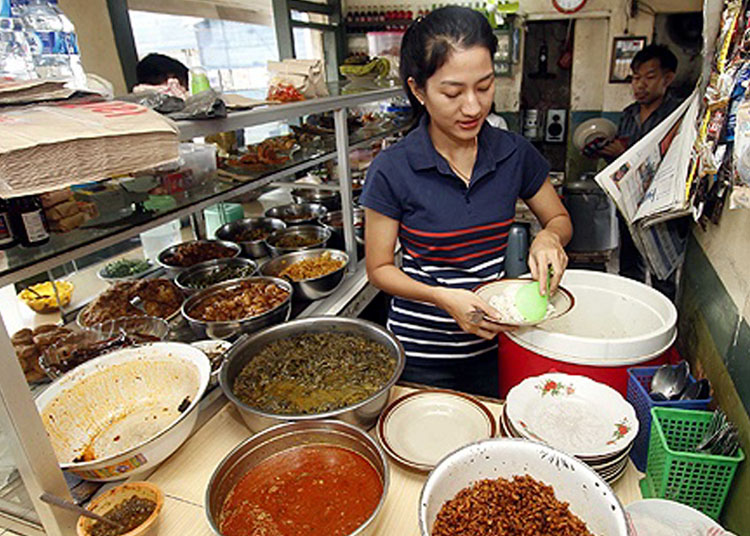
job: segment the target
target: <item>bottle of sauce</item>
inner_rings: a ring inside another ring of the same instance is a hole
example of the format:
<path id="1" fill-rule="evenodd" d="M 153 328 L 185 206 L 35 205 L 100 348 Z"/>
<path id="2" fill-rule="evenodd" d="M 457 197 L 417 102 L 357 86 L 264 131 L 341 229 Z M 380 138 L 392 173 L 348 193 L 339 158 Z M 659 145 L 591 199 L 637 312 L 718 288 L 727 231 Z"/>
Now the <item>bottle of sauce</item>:
<path id="1" fill-rule="evenodd" d="M 21 245 L 28 247 L 38 246 L 47 243 L 50 238 L 50 233 L 49 228 L 42 204 L 39 196 L 24 196 L 22 197 L 12 198 L 8 203 L 11 226 Z"/>
<path id="2" fill-rule="evenodd" d="M 13 232 L 11 225 L 7 201 L 0 199 L 0 249 L 6 249 L 13 246 L 18 242 Z"/>

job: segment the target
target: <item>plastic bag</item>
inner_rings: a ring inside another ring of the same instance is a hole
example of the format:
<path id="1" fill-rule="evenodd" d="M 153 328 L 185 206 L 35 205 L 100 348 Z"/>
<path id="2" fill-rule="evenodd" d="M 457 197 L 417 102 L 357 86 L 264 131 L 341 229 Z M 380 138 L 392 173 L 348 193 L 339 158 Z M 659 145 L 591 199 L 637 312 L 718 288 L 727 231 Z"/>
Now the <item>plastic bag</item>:
<path id="1" fill-rule="evenodd" d="M 324 80 L 324 69 L 322 60 L 308 60 L 286 59 L 281 62 L 269 61 L 267 66 L 271 79 L 269 93 L 275 88 L 282 88 L 286 86 L 291 86 L 305 99 L 328 96 L 329 92 Z"/>
<path id="2" fill-rule="evenodd" d="M 175 119 L 203 119 L 222 118 L 227 116 L 226 106 L 219 93 L 212 89 L 210 89 L 191 96 L 185 102 L 184 108 L 176 113 L 170 114 L 170 118 Z"/>

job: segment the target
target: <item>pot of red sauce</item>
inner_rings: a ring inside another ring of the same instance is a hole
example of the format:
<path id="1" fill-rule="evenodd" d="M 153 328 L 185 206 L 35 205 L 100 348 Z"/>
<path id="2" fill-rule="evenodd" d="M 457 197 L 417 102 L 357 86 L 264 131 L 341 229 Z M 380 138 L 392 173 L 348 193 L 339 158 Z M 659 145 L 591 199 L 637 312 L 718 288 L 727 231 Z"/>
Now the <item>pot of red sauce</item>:
<path id="1" fill-rule="evenodd" d="M 204 504 L 209 525 L 215 534 L 221 536 L 242 536 L 256 533 L 284 536 L 370 536 L 375 534 L 377 521 L 386 497 L 389 483 L 389 471 L 386 456 L 375 440 L 358 428 L 340 421 L 322 420 L 287 423 L 268 428 L 243 442 L 225 457 L 215 470 L 206 489 Z"/>

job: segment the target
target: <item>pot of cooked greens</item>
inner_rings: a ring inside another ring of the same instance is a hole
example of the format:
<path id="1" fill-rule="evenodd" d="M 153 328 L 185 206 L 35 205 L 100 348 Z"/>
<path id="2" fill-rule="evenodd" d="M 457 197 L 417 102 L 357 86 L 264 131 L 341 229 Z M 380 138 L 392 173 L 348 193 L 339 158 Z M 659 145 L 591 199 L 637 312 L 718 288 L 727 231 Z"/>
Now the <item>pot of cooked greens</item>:
<path id="1" fill-rule="evenodd" d="M 219 379 L 222 390 L 238 409 L 248 427 L 255 432 L 283 422 L 319 419 L 338 419 L 365 429 L 372 427 L 387 403 L 391 389 L 402 373 L 405 361 L 403 347 L 391 333 L 374 323 L 358 319 L 323 316 L 300 319 L 267 328 L 237 342 L 230 351 L 220 370 Z"/>

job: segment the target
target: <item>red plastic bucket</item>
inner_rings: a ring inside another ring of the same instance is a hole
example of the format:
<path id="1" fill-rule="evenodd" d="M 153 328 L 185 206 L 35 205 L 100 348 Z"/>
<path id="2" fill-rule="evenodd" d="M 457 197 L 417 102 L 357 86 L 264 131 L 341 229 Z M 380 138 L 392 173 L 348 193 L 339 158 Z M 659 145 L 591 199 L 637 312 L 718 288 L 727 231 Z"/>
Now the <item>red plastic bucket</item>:
<path id="1" fill-rule="evenodd" d="M 499 338 L 499 357 L 500 394 L 503 398 L 511 388 L 526 378 L 552 371 L 584 375 L 613 387 L 625 396 L 627 388 L 627 368 L 634 366 L 652 366 L 676 360 L 676 353 L 672 348 L 676 335 L 677 312 L 673 304 L 660 293 L 641 283 L 611 274 L 581 270 L 568 270 L 561 284 L 575 296 L 575 306 L 567 315 L 532 328 L 522 329 Z"/>

